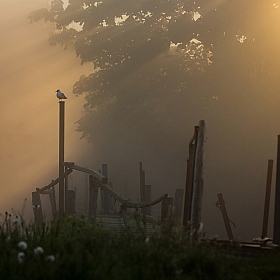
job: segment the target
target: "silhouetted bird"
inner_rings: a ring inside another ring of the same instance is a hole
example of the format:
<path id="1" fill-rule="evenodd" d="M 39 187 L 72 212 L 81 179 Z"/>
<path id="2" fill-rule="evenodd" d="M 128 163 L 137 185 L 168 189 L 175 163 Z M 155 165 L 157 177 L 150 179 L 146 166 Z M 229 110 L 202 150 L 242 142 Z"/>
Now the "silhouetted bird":
<path id="1" fill-rule="evenodd" d="M 67 98 L 64 93 L 62 93 L 59 89 L 55 92 L 57 93 L 57 97 L 59 100 L 60 101 L 63 99 L 67 99 Z"/>

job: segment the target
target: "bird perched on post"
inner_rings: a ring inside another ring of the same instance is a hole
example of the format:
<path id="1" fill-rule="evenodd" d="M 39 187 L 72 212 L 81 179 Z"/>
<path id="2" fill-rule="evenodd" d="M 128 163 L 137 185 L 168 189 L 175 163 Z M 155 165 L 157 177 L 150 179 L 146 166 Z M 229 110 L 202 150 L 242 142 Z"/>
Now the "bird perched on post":
<path id="1" fill-rule="evenodd" d="M 67 99 L 67 98 L 63 92 L 62 92 L 58 89 L 57 91 L 56 89 L 57 97 L 59 100 L 60 101 L 63 99 Z"/>

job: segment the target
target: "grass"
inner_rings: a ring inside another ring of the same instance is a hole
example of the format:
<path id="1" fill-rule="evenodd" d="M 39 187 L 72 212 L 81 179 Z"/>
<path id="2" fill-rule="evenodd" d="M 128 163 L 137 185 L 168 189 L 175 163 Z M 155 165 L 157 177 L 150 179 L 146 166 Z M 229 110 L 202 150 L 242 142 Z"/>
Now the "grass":
<path id="1" fill-rule="evenodd" d="M 110 233 L 94 226 L 88 225 L 84 219 L 78 219 L 74 217 L 67 218 L 62 222 L 57 221 L 37 227 L 31 224 L 27 224 L 19 218 L 15 224 L 7 214 L 0 228 L 0 279 L 92 279 L 103 280 L 114 279 L 118 280 L 173 279 L 187 280 L 192 279 L 199 279 L 204 280 L 211 279 L 220 280 L 280 279 L 280 257 L 278 253 L 257 259 L 247 259 L 239 257 L 235 251 L 222 250 L 217 246 L 208 243 L 192 244 L 178 232 L 165 231 L 160 234 L 149 236 L 142 230 L 137 234 L 125 230 L 119 234 Z"/>

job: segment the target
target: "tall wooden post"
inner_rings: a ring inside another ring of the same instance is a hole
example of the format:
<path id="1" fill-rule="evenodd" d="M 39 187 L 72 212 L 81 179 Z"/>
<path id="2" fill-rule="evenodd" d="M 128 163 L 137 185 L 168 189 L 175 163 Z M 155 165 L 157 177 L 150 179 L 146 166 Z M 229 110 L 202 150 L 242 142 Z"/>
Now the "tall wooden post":
<path id="1" fill-rule="evenodd" d="M 168 218 L 173 218 L 171 217 L 172 213 L 173 199 L 172 197 L 165 197 L 162 199 L 161 216 L 161 222 L 165 222 Z"/>
<path id="2" fill-rule="evenodd" d="M 111 210 L 110 199 L 110 195 L 105 191 L 103 191 L 103 198 L 102 196 L 103 202 L 103 208 L 104 214 L 109 214 L 110 211 L 108 210 Z M 102 175 L 103 175 L 108 178 L 108 165 L 106 164 L 102 164 Z"/>
<path id="3" fill-rule="evenodd" d="M 97 207 L 98 189 L 94 181 L 97 180 L 92 176 L 94 175 L 90 175 L 89 178 L 89 198 L 88 217 L 88 223 L 93 223 L 93 225 L 96 221 Z"/>
<path id="4" fill-rule="evenodd" d="M 192 202 L 193 186 L 194 169 L 195 157 L 195 151 L 197 146 L 197 142 L 199 126 L 195 126 L 194 135 L 191 140 L 189 146 L 189 157 L 187 161 L 187 168 L 186 179 L 185 192 L 184 205 L 183 222 L 183 226 L 186 227 L 188 226 L 188 222 L 190 221 L 191 217 Z"/>
<path id="5" fill-rule="evenodd" d="M 266 186 L 265 203 L 264 207 L 263 224 L 262 233 L 261 237 L 263 238 L 267 237 L 268 233 L 268 223 L 269 215 L 270 201 L 271 189 L 272 177 L 273 165 L 273 161 L 271 158 L 269 161 L 268 159 L 268 164 L 267 177 Z"/>
<path id="6" fill-rule="evenodd" d="M 43 222 L 43 217 L 42 206 L 40 197 L 40 193 L 36 192 L 32 192 L 32 202 L 36 226 L 41 226 Z"/>
<path id="7" fill-rule="evenodd" d="M 144 191 L 145 185 L 145 172 L 142 167 L 142 162 L 139 162 L 139 170 L 140 174 L 139 172 L 140 178 L 140 202 L 143 202 L 144 200 L 144 195 L 145 197 L 144 193 L 145 189 Z"/>
<path id="8" fill-rule="evenodd" d="M 152 186 L 150 185 L 145 185 L 144 188 L 144 202 L 152 201 L 151 200 L 151 192 Z M 145 211 L 144 212 L 143 214 L 151 216 L 151 206 L 143 208 L 141 208 Z"/>
<path id="9" fill-rule="evenodd" d="M 65 121 L 65 102 L 63 101 L 59 101 L 59 214 L 60 218 L 63 217 L 64 213 L 65 203 L 65 196 L 64 177 L 64 133 L 65 129 L 64 125 Z"/>
<path id="10" fill-rule="evenodd" d="M 181 225 L 182 221 L 181 216 L 182 218 L 183 197 L 184 199 L 184 189 L 177 189 L 175 190 L 174 203 L 174 209 L 175 207 L 174 213 L 176 221 L 178 225 Z"/>
<path id="11" fill-rule="evenodd" d="M 276 177 L 275 199 L 274 218 L 274 223 L 273 238 L 273 242 L 278 245 L 280 245 L 280 135 L 278 135 L 277 155 Z"/>
<path id="12" fill-rule="evenodd" d="M 191 215 L 191 225 L 194 230 L 196 230 L 200 227 L 201 219 L 202 201 L 204 181 L 203 182 L 204 160 L 204 147 L 206 139 L 205 123 L 204 119 L 199 122 L 199 127 L 197 143 L 197 147 L 195 153 L 195 162 L 193 182 L 193 192 L 192 196 Z"/>
<path id="13" fill-rule="evenodd" d="M 57 211 L 56 204 L 55 191 L 54 187 L 51 187 L 50 191 L 49 189 L 49 196 L 52 210 L 53 218 L 55 218 L 56 220 L 57 216 Z"/>
<path id="14" fill-rule="evenodd" d="M 222 193 L 218 193 L 220 194 L 217 194 L 219 203 L 223 218 L 224 222 L 228 237 L 229 240 L 234 240 L 234 239 L 231 227 L 229 218 L 227 212 L 225 204 Z"/>

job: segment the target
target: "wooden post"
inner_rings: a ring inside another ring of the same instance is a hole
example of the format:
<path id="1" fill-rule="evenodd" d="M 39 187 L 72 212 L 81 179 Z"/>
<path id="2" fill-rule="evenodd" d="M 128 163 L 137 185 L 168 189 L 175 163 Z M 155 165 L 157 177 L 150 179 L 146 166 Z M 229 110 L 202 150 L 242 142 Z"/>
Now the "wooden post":
<path id="1" fill-rule="evenodd" d="M 42 206 L 40 196 L 41 195 L 37 192 L 32 192 L 32 201 L 34 216 L 35 220 L 35 224 L 38 226 L 42 225 L 43 221 L 43 217 Z"/>
<path id="2" fill-rule="evenodd" d="M 193 190 L 191 210 L 191 225 L 192 229 L 196 230 L 200 227 L 201 219 L 202 202 L 203 192 L 203 188 L 204 182 L 203 182 L 204 160 L 204 149 L 206 138 L 205 120 L 201 120 L 199 123 L 199 127 L 197 143 L 197 147 L 195 153 L 195 164 L 194 171 L 193 186 Z"/>
<path id="3" fill-rule="evenodd" d="M 129 218 L 126 206 L 122 204 L 120 207 L 120 211 L 123 218 L 124 223 L 125 227 L 125 228 L 129 228 L 130 224 L 129 223 Z"/>
<path id="4" fill-rule="evenodd" d="M 64 133 L 65 127 L 64 129 L 65 109 L 65 102 L 63 101 L 59 101 L 59 214 L 60 218 L 62 218 L 64 214 L 65 200 L 65 196 L 64 179 L 63 174 L 64 176 Z"/>
<path id="5" fill-rule="evenodd" d="M 190 142 L 189 147 L 189 157 L 187 161 L 186 185 L 185 187 L 184 208 L 183 221 L 183 225 L 187 230 L 187 226 L 188 228 L 191 217 L 192 202 L 193 188 L 194 167 L 195 157 L 195 150 L 196 150 L 198 134 L 199 126 L 195 126 L 194 135 Z"/>
<path id="6" fill-rule="evenodd" d="M 95 181 L 96 179 L 92 176 L 94 175 L 90 175 L 89 178 L 89 201 L 88 218 L 88 223 L 95 223 L 96 219 L 97 207 L 98 189 L 97 184 L 96 186 Z"/>
<path id="7" fill-rule="evenodd" d="M 173 198 L 171 197 L 167 197 L 167 196 L 162 199 L 161 217 L 161 222 L 163 222 L 167 220 L 172 213 L 171 214 L 173 205 Z"/>
<path id="8" fill-rule="evenodd" d="M 220 194 L 217 194 L 219 203 L 223 218 L 224 222 L 228 237 L 229 240 L 234 240 L 234 239 L 231 227 L 229 218 L 227 212 L 225 204 L 222 193 L 218 193 Z"/>
<path id="9" fill-rule="evenodd" d="M 174 209 L 175 207 L 174 213 L 177 223 L 180 225 L 182 221 L 181 222 L 182 212 L 183 203 L 184 193 L 184 189 L 176 189 L 175 193 L 174 202 Z"/>
<path id="10" fill-rule="evenodd" d="M 76 213 L 75 208 L 75 191 L 73 190 L 68 190 L 66 195 L 66 199 L 65 203 L 66 201 L 65 211 L 67 216 L 68 216 L 72 215 Z"/>
<path id="11" fill-rule="evenodd" d="M 261 237 L 263 238 L 267 237 L 268 233 L 268 226 L 269 212 L 270 204 L 271 186 L 272 180 L 273 164 L 273 160 L 271 159 L 269 160 L 268 161 L 268 165 L 267 176 L 266 187 L 265 202 L 264 207 L 263 224 L 262 233 Z"/>
<path id="12" fill-rule="evenodd" d="M 104 191 L 103 192 L 103 197 L 102 195 L 103 203 L 103 208 L 104 214 L 109 214 L 109 210 L 111 210 L 110 203 L 110 197 L 108 193 Z M 103 175 L 108 178 L 108 165 L 106 164 L 102 164 L 102 175 Z"/>
<path id="13" fill-rule="evenodd" d="M 144 201 L 142 202 L 146 202 L 151 201 L 151 187 L 152 189 L 151 185 L 145 185 L 144 188 Z M 144 214 L 147 215 L 151 216 L 151 206 L 147 207 L 142 209 L 144 209 Z"/>
<path id="14" fill-rule="evenodd" d="M 54 187 L 51 187 L 49 191 L 49 195 L 52 211 L 53 216 L 55 219 L 57 215 L 56 200 L 55 195 L 55 191 Z"/>
<path id="15" fill-rule="evenodd" d="M 144 202 L 145 196 L 145 172 L 142 167 L 142 162 L 139 162 L 140 180 L 140 202 Z M 145 220 L 145 214 L 146 216 L 145 211 L 143 207 L 141 210 L 142 215 L 143 214 Z"/>
<path id="16" fill-rule="evenodd" d="M 83 178 L 85 179 L 84 186 L 84 195 L 85 203 L 84 201 L 85 205 L 85 211 L 86 213 L 88 212 L 89 196 L 88 198 L 89 194 L 89 180 L 88 176 L 89 177 L 87 173 L 84 173 L 85 177 Z"/>
<path id="17" fill-rule="evenodd" d="M 274 214 L 274 221 L 273 238 L 273 242 L 278 245 L 280 245 L 280 135 L 278 135 L 277 155 L 276 177 L 275 199 Z"/>

